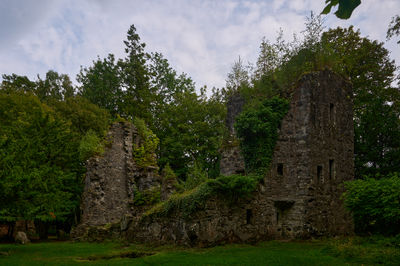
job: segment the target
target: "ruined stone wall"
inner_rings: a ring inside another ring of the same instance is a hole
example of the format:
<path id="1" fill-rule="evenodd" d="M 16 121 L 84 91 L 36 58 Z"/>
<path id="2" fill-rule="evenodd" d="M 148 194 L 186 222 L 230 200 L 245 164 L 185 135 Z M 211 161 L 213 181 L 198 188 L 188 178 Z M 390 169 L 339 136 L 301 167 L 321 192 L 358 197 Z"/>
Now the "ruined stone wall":
<path id="1" fill-rule="evenodd" d="M 156 243 L 171 243 L 191 245 L 212 245 L 225 242 L 246 242 L 272 238 L 284 238 L 307 237 L 325 235 L 344 235 L 352 232 L 352 223 L 349 215 L 344 209 L 340 197 L 343 190 L 342 182 L 353 178 L 354 161 L 351 89 L 349 83 L 330 71 L 326 70 L 305 75 L 300 79 L 293 93 L 289 112 L 283 120 L 270 169 L 252 197 L 232 203 L 221 197 L 216 196 L 206 201 L 204 207 L 187 217 L 175 210 L 166 217 L 157 213 L 143 217 L 131 225 L 126 234 L 127 240 Z"/>
<path id="2" fill-rule="evenodd" d="M 244 98 L 237 92 L 231 96 L 227 103 L 227 115 L 225 123 L 228 132 L 228 136 L 225 141 L 221 150 L 220 168 L 220 172 L 222 175 L 241 174 L 245 172 L 245 168 L 244 159 L 240 151 L 239 142 L 236 136 L 234 125 L 236 121 L 236 117 L 240 114 L 245 103 Z"/>
<path id="3" fill-rule="evenodd" d="M 84 190 L 82 195 L 81 210 L 81 217 L 79 225 L 71 232 L 72 238 L 85 238 L 92 227 L 101 226 L 113 224 L 126 221 L 126 217 L 137 215 L 140 209 L 133 207 L 133 200 L 137 191 L 142 191 L 150 188 L 159 185 L 158 169 L 156 167 L 138 168 L 133 158 L 133 143 L 140 144 L 141 140 L 135 127 L 130 123 L 121 122 L 112 124 L 107 136 L 107 142 L 104 154 L 100 156 L 93 157 L 87 161 L 86 166 L 87 170 L 85 178 Z"/>

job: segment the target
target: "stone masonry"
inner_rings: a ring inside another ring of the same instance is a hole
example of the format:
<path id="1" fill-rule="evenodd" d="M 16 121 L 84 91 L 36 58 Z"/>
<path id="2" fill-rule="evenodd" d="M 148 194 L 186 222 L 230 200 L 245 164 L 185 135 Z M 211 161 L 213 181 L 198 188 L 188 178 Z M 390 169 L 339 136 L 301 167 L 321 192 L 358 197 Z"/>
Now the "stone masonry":
<path id="1" fill-rule="evenodd" d="M 150 188 L 159 185 L 160 179 L 157 173 L 157 168 L 149 167 L 145 169 L 136 167 L 133 157 L 133 143 L 140 144 L 140 140 L 136 128 L 130 123 L 121 122 L 112 124 L 107 137 L 107 146 L 103 155 L 94 157 L 88 160 L 86 165 L 87 169 L 81 205 L 81 215 L 80 224 L 71 232 L 72 238 L 85 238 L 90 230 L 94 228 L 119 223 L 127 218 L 137 214 L 138 210 L 133 205 L 133 199 L 136 191 L 142 191 Z"/>
<path id="2" fill-rule="evenodd" d="M 130 225 L 125 235 L 128 240 L 133 241 L 163 244 L 168 243 L 205 246 L 229 242 L 248 242 L 266 239 L 308 238 L 315 236 L 330 236 L 351 234 L 353 230 L 351 216 L 345 210 L 340 197 L 344 191 L 343 182 L 354 178 L 354 160 L 352 96 L 351 85 L 343 78 L 328 70 L 303 75 L 298 81 L 293 91 L 290 109 L 282 122 L 270 169 L 252 197 L 240 200 L 232 204 L 217 196 L 208 199 L 203 208 L 187 217 L 177 210 L 173 210 L 168 217 L 157 215 L 144 216 Z M 232 156 L 231 160 L 242 160 L 240 156 L 236 157 Z M 230 169 L 224 165 L 221 165 L 221 169 Z"/>

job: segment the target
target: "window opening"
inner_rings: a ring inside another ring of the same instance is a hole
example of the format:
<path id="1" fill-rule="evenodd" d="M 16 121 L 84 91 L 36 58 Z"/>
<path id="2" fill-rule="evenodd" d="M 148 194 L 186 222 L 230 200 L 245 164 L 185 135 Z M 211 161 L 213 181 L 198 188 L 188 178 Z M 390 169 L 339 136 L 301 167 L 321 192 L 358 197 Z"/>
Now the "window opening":
<path id="1" fill-rule="evenodd" d="M 317 181 L 320 182 L 322 181 L 322 166 L 318 165 L 317 168 Z"/>
<path id="2" fill-rule="evenodd" d="M 335 175 L 334 170 L 335 172 L 334 165 L 334 161 L 335 160 L 331 159 L 329 161 L 329 176 L 330 180 L 334 179 L 334 173 Z"/>
<path id="3" fill-rule="evenodd" d="M 281 176 L 283 175 L 283 164 L 282 163 L 278 163 L 277 166 L 277 174 Z"/>

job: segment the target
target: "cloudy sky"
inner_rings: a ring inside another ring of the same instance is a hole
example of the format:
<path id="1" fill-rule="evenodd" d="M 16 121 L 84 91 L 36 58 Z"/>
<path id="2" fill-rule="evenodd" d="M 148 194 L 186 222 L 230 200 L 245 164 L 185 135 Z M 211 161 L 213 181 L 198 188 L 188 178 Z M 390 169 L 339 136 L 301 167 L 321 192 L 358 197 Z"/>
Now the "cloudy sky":
<path id="1" fill-rule="evenodd" d="M 239 56 L 246 61 L 255 62 L 262 37 L 274 40 L 280 27 L 284 30 L 286 38 L 290 39 L 293 33 L 300 33 L 304 28 L 305 17 L 312 11 L 319 13 L 323 9 L 325 0 L 260 0 L 256 1 L 214 0 L 109 0 L 0 0 L 0 74 L 9 74 L 14 73 L 34 78 L 39 74 L 42 78 L 49 69 L 70 75 L 74 79 L 81 66 L 89 66 L 97 56 L 104 57 L 111 52 L 117 57 L 124 57 L 123 42 L 130 24 L 134 24 L 143 42 L 147 44 L 147 52 L 161 51 L 178 72 L 185 72 L 195 80 L 197 86 L 222 87 L 233 63 Z M 338 19 L 332 14 L 326 16 L 326 27 L 332 27 L 354 25 L 361 30 L 362 35 L 384 42 L 387 28 L 392 16 L 400 13 L 400 0 L 362 0 L 362 4 L 354 12 L 351 19 L 344 21 Z M 396 39 L 384 44 L 392 52 L 391 56 L 400 65 L 400 45 L 396 45 Z"/>

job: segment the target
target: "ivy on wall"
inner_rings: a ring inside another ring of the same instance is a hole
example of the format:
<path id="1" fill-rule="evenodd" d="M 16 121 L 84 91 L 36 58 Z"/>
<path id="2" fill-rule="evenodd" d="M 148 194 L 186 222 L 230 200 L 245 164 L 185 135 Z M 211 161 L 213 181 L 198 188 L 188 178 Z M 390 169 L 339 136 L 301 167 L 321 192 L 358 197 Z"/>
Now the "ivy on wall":
<path id="1" fill-rule="evenodd" d="M 272 159 L 274 149 L 278 135 L 278 131 L 281 121 L 288 111 L 289 109 L 289 101 L 285 99 L 276 96 L 263 101 L 259 104 L 251 106 L 242 112 L 238 117 L 235 124 L 235 128 L 240 141 L 240 146 L 245 162 L 246 171 L 262 174 L 267 170 Z"/>
<path id="2" fill-rule="evenodd" d="M 138 166 L 143 168 L 151 166 L 157 166 L 157 159 L 155 155 L 157 148 L 159 144 L 159 138 L 148 128 L 143 120 L 139 118 L 134 118 L 134 124 L 137 128 L 140 139 L 140 144 L 138 145 L 134 143 L 133 152 L 133 157 Z"/>

